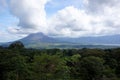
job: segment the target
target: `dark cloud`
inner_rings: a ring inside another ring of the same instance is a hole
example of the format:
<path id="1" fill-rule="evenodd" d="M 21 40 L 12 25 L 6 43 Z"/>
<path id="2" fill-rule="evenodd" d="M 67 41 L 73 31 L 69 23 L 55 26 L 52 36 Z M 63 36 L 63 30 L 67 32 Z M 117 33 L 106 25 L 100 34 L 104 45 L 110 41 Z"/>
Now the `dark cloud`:
<path id="1" fill-rule="evenodd" d="M 89 11 L 93 13 L 101 12 L 102 13 L 105 7 L 112 7 L 116 6 L 119 2 L 120 4 L 120 1 L 118 0 L 86 0 L 85 6 L 87 11 Z"/>

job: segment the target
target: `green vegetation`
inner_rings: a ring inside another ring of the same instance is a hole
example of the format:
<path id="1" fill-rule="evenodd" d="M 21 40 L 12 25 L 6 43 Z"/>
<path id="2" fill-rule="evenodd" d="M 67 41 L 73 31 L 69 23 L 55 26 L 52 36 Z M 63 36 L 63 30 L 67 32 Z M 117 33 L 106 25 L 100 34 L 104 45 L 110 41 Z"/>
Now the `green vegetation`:
<path id="1" fill-rule="evenodd" d="M 28 49 L 24 48 L 24 45 L 20 42 L 13 42 L 8 48 L 0 47 L 0 80 L 120 80 L 120 48 L 112 49 L 89 49 L 85 48 L 81 49 L 44 49 L 40 50 L 36 49 Z"/>

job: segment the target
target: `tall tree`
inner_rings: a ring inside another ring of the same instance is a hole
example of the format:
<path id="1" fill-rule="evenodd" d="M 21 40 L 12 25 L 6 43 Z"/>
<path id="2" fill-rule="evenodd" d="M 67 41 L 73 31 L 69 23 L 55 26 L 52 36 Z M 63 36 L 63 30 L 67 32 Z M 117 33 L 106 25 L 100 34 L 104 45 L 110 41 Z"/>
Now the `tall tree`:
<path id="1" fill-rule="evenodd" d="M 21 41 L 17 41 L 12 43 L 9 45 L 9 48 L 14 49 L 19 49 L 24 48 L 24 45 Z"/>

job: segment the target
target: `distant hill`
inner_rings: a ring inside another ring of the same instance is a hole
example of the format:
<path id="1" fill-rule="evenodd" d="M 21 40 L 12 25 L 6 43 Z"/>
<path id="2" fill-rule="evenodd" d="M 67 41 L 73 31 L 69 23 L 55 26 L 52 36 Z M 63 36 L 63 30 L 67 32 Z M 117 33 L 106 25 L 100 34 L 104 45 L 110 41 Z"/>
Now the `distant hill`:
<path id="1" fill-rule="evenodd" d="M 19 40 L 17 40 L 23 42 L 24 45 L 28 48 L 110 48 L 119 47 L 120 45 L 120 35 L 103 36 L 93 37 L 87 37 L 71 38 L 66 38 L 68 37 L 64 38 L 56 38 L 50 37 L 40 32 L 41 33 L 36 33 L 28 35 L 28 36 L 23 38 Z M 8 46 L 11 42 L 4 44 L 4 46 Z"/>
<path id="2" fill-rule="evenodd" d="M 120 42 L 120 35 L 111 35 L 107 36 L 103 36 L 91 37 L 86 37 L 72 38 L 59 38 L 59 40 L 67 41 L 75 43 L 88 44 L 104 44 L 113 45 L 118 44 L 119 46 Z"/>

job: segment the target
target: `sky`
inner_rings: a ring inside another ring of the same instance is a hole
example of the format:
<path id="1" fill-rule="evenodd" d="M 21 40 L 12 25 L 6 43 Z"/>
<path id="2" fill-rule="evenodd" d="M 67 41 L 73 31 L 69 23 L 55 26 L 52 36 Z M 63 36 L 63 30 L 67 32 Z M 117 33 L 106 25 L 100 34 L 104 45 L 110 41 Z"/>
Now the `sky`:
<path id="1" fill-rule="evenodd" d="M 6 42 L 13 41 L 19 39 L 20 39 L 32 33 L 42 32 L 43 33 L 49 36 L 56 37 L 77 37 L 92 36 L 96 36 L 113 35 L 120 34 L 120 0 L 0 0 L 0 42 Z"/>

